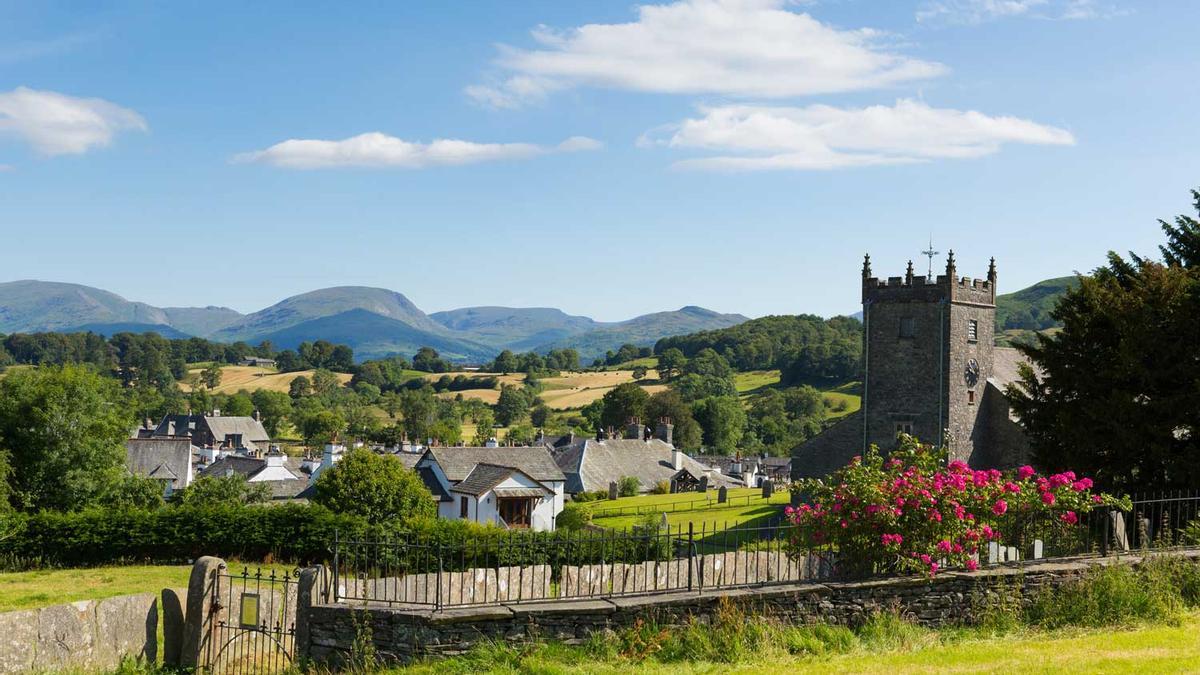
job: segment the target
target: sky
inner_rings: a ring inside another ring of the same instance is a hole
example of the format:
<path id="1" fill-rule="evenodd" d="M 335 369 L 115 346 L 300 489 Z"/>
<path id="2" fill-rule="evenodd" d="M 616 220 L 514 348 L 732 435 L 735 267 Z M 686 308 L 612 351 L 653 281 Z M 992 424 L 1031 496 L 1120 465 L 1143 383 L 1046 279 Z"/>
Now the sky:
<path id="1" fill-rule="evenodd" d="M 28 278 L 87 284 L 159 306 L 223 305 L 248 313 L 300 292 L 343 284 L 399 290 L 427 312 L 474 305 L 549 306 L 607 321 L 689 305 L 748 315 L 851 312 L 858 308 L 861 256 L 870 252 L 876 276 L 896 276 L 933 241 L 936 271 L 953 248 L 960 275 L 982 277 L 994 255 L 1002 293 L 1099 265 L 1108 250 L 1154 253 L 1162 237 L 1156 220 L 1191 210 L 1190 189 L 1200 186 L 1199 2 L 1142 0 L 730 0 L 434 3 L 0 2 L 0 282 Z"/>

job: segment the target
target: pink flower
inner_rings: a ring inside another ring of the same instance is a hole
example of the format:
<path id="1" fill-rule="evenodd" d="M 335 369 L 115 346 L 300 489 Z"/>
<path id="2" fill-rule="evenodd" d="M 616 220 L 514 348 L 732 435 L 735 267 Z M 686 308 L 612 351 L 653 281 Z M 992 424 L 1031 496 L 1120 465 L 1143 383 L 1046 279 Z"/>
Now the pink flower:
<path id="1" fill-rule="evenodd" d="M 788 505 L 790 506 L 785 507 L 784 511 L 786 515 L 790 516 L 794 514 L 795 510 L 792 506 Z"/>
<path id="2" fill-rule="evenodd" d="M 990 540 L 996 538 L 996 532 L 990 526 L 986 524 L 982 526 L 981 530 L 983 534 L 986 538 Z"/>
<path id="3" fill-rule="evenodd" d="M 1041 500 L 1044 504 L 1049 506 L 1054 504 L 1056 499 L 1054 494 L 1050 492 L 1043 492 L 1041 496 Z"/>
<path id="4" fill-rule="evenodd" d="M 964 462 L 960 460 L 956 460 L 949 463 L 948 468 L 951 472 L 960 472 L 968 470 L 968 465 Z"/>
<path id="5" fill-rule="evenodd" d="M 939 568 L 939 564 L 936 562 L 929 562 L 930 570 L 930 575 L 932 576 L 936 574 Z"/>
<path id="6" fill-rule="evenodd" d="M 992 510 L 995 515 L 1002 515 L 1007 512 L 1008 507 L 1007 503 L 1003 500 L 997 500 L 993 506 Z"/>
<path id="7" fill-rule="evenodd" d="M 1084 478 L 1076 481 L 1072 483 L 1072 487 L 1075 491 L 1080 492 L 1089 489 L 1093 486 L 1093 481 L 1089 478 Z"/>
<path id="8" fill-rule="evenodd" d="M 1103 500 L 1101 496 L 1099 495 L 1092 495 L 1092 499 L 1093 503 L 1101 503 Z"/>
<path id="9" fill-rule="evenodd" d="M 1029 478 L 1035 474 L 1033 467 L 1028 465 L 1025 465 L 1018 468 L 1017 473 L 1018 478 L 1022 480 Z"/>
<path id="10" fill-rule="evenodd" d="M 974 571 L 978 569 L 978 563 L 975 559 L 971 558 L 966 561 L 965 565 L 967 570 Z"/>
<path id="11" fill-rule="evenodd" d="M 944 553 L 950 553 L 952 549 L 952 543 L 948 540 L 942 540 L 937 543 L 937 549 Z"/>
<path id="12" fill-rule="evenodd" d="M 1007 492 L 1013 493 L 1015 494 L 1020 492 L 1020 486 L 1016 483 L 1010 481 L 1005 484 L 1004 489 Z"/>
<path id="13" fill-rule="evenodd" d="M 925 564 L 928 565 L 932 563 L 932 559 L 930 555 L 926 554 L 921 554 L 919 557 L 920 561 Z"/>
<path id="14" fill-rule="evenodd" d="M 1067 511 L 1060 516 L 1060 519 L 1065 523 L 1072 525 L 1076 524 L 1078 522 L 1078 518 L 1077 514 L 1073 511 Z"/>
<path id="15" fill-rule="evenodd" d="M 903 543 L 903 536 L 899 534 L 882 534 L 881 540 L 884 545 L 899 545 Z"/>

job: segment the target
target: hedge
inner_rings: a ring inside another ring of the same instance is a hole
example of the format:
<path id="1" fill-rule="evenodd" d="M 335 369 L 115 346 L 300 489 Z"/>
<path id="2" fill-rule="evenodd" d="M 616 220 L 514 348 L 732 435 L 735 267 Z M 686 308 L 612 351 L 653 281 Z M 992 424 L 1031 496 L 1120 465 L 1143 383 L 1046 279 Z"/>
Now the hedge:
<path id="1" fill-rule="evenodd" d="M 664 557 L 671 554 L 672 543 L 665 534 L 645 532 L 626 537 L 618 533 L 513 531 L 461 521 L 426 519 L 371 525 L 361 517 L 336 513 L 317 505 L 291 504 L 267 506 L 170 506 L 154 510 L 113 510 L 95 509 L 6 516 L 0 524 L 0 560 L 9 567 L 84 566 L 125 563 L 183 563 L 207 554 L 240 561 L 282 561 L 299 564 L 331 561 L 336 536 L 343 563 L 381 565 L 405 571 L 434 571 L 440 558 L 445 569 L 538 564 L 579 564 L 620 561 L 631 562 Z"/>

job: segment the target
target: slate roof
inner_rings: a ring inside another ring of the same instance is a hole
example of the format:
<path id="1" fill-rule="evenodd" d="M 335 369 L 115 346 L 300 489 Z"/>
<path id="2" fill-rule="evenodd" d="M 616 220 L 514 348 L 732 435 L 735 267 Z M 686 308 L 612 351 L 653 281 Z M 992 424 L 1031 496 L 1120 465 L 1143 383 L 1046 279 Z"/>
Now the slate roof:
<path id="1" fill-rule="evenodd" d="M 434 471 L 431 467 L 426 466 L 418 469 L 417 474 L 428 489 L 437 500 L 444 502 L 453 501 L 453 497 L 443 488 Z"/>
<path id="2" fill-rule="evenodd" d="M 194 448 L 187 437 L 180 438 L 136 438 L 126 440 L 126 466 L 132 474 L 170 481 L 172 488 L 186 487 L 178 482 L 186 479 Z"/>
<path id="3" fill-rule="evenodd" d="M 555 458 L 562 471 L 568 476 L 565 491 L 572 494 L 584 491 L 607 490 L 610 483 L 626 476 L 638 477 L 643 490 L 648 490 L 661 481 L 669 481 L 676 472 L 673 462 L 674 447 L 657 438 L 646 441 L 635 439 L 614 439 L 601 441 L 586 439 L 557 454 Z M 724 484 L 733 487 L 738 485 L 726 476 L 713 474 L 710 469 L 685 454 L 683 458 L 683 468 L 696 476 L 710 474 L 710 483 L 714 488 Z"/>
<path id="4" fill-rule="evenodd" d="M 1019 379 L 1019 367 L 1022 363 L 1033 365 L 1016 348 L 996 347 L 993 351 L 993 363 L 991 377 L 987 378 L 989 383 L 995 385 L 1000 392 L 1004 393 L 1006 385 Z"/>
<path id="5" fill-rule="evenodd" d="M 227 455 L 214 462 L 200 472 L 199 477 L 207 476 L 222 477 L 231 472 L 241 474 L 249 480 L 267 467 L 266 460 L 257 458 L 234 455 Z M 299 472 L 295 461 L 285 461 L 285 467 L 295 476 L 296 480 L 308 480 Z M 264 481 L 269 483 L 280 482 L 278 481 Z M 288 460 L 294 460 L 290 456 Z"/>
<path id="6" fill-rule="evenodd" d="M 251 417 L 238 417 L 216 416 L 202 418 L 214 437 L 219 441 L 230 435 L 241 435 L 243 440 L 255 443 L 268 443 L 271 439 L 261 422 Z"/>
<path id="7" fill-rule="evenodd" d="M 483 494 L 508 478 L 515 472 L 513 468 L 482 463 L 477 465 L 465 479 L 450 488 L 451 492 L 461 493 L 474 496 L 478 496 Z"/>
<path id="8" fill-rule="evenodd" d="M 545 447 L 434 447 L 427 450 L 424 456 L 430 456 L 437 462 L 449 482 L 453 484 L 465 480 L 478 464 L 488 464 L 517 469 L 537 481 L 565 481 L 566 477 Z"/>

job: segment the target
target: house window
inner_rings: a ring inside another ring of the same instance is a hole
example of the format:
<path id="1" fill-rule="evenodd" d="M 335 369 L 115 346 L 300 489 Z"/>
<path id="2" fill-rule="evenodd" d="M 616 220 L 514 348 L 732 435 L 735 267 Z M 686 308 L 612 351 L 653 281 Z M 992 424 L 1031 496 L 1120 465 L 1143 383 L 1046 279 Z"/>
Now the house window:
<path id="1" fill-rule="evenodd" d="M 913 423 L 910 421 L 899 421 L 895 423 L 895 433 L 897 436 L 901 434 L 912 435 L 913 431 Z"/>
<path id="2" fill-rule="evenodd" d="M 469 519 L 469 508 L 468 497 L 464 496 L 460 496 L 460 518 L 465 519 Z"/>
<path id="3" fill-rule="evenodd" d="M 967 336 L 968 342 L 978 342 L 978 321 L 969 319 L 967 329 Z"/>
<path id="4" fill-rule="evenodd" d="M 914 338 L 916 332 L 915 317 L 903 317 L 900 319 L 899 330 L 899 338 Z"/>
<path id="5" fill-rule="evenodd" d="M 966 393 L 968 393 L 968 405 L 975 405 L 975 390 L 970 390 Z"/>

